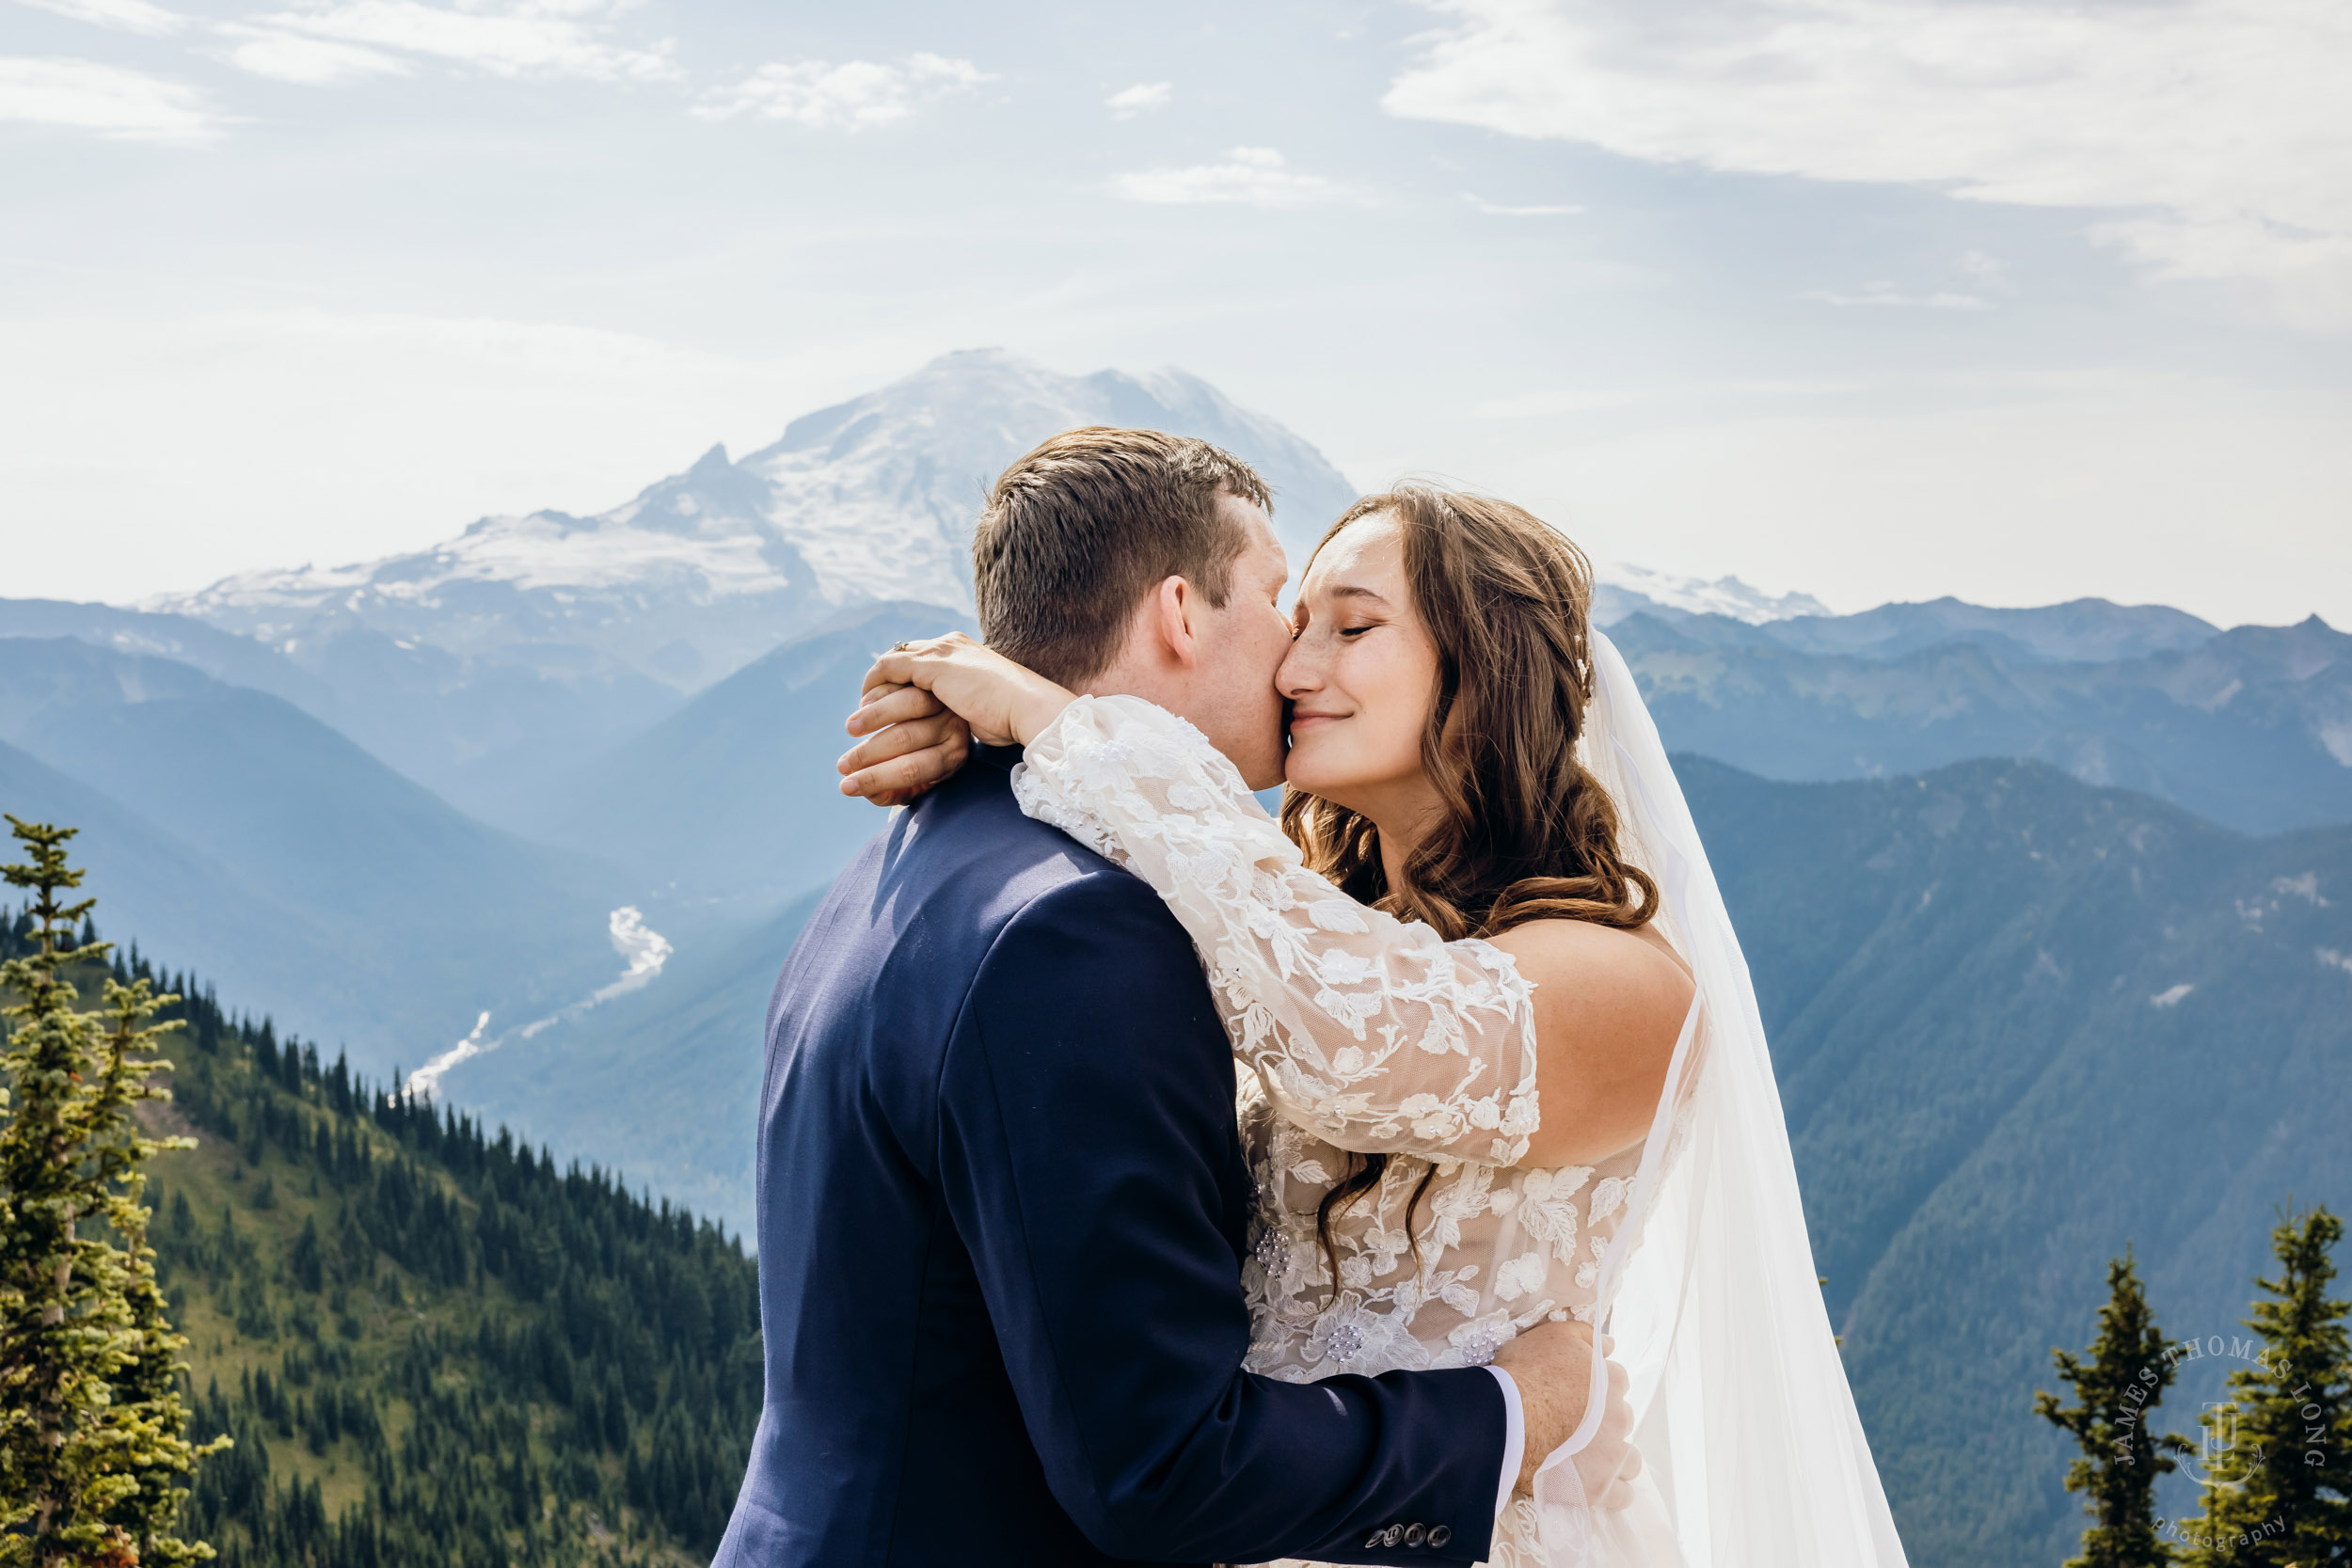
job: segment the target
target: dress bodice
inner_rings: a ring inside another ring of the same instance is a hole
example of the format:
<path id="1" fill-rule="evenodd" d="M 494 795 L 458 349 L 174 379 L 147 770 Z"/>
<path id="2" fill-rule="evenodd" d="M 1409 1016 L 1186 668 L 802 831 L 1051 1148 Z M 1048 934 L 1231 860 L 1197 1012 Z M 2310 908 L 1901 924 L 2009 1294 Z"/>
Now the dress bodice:
<path id="1" fill-rule="evenodd" d="M 1319 1206 L 1358 1158 L 1281 1117 L 1255 1080 L 1247 1078 L 1238 1109 L 1257 1194 L 1243 1284 L 1254 1317 L 1249 1370 L 1294 1382 L 1332 1375 L 1485 1365 L 1517 1333 L 1550 1317 L 1595 1321 L 1601 1258 L 1625 1212 L 1641 1149 L 1638 1144 L 1595 1165 L 1554 1168 L 1503 1167 L 1466 1161 L 1392 1155 L 1374 1188 L 1333 1209 L 1327 1247 L 1318 1233 Z"/>
<path id="2" fill-rule="evenodd" d="M 1549 1317 L 1595 1321 L 1602 1254 L 1626 1212 L 1640 1144 L 1592 1166 L 1519 1168 L 1399 1155 L 1391 1157 L 1375 1186 L 1336 1209 L 1328 1223 L 1329 1252 L 1318 1235 L 1318 1208 L 1355 1157 L 1281 1117 L 1253 1075 L 1244 1073 L 1238 1109 L 1256 1194 L 1243 1282 L 1253 1323 L 1247 1370 L 1286 1381 L 1308 1382 L 1332 1375 L 1484 1365 L 1518 1332 Z M 1500 1521 L 1485 1568 L 1540 1568 L 1544 1561 L 1534 1511 L 1522 1496 Z M 1329 1259 L 1336 1256 L 1340 1274 L 1334 1290 Z M 1326 1568 L 1293 1562 L 1266 1568 Z"/>

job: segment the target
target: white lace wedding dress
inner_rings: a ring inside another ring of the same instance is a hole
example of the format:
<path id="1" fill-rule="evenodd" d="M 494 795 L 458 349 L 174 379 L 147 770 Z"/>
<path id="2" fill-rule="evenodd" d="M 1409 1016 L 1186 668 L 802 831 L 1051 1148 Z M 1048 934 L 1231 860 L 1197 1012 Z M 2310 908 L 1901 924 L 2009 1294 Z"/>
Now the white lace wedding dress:
<path id="1" fill-rule="evenodd" d="M 1239 1116 L 1257 1191 L 1251 1253 L 1242 1275 L 1254 1323 L 1248 1370 L 1296 1383 L 1331 1375 L 1485 1365 L 1517 1333 L 1547 1318 L 1594 1320 L 1602 1306 L 1602 1259 L 1626 1212 L 1644 1146 L 1640 1143 L 1593 1166 L 1529 1168 L 1520 1164 L 1540 1119 L 1531 990 L 1507 954 L 1476 938 L 1444 942 L 1428 927 L 1361 906 L 1314 873 L 1228 762 L 1191 724 L 1140 699 L 1079 697 L 1029 747 L 1013 781 L 1019 804 L 1153 884 L 1196 942 L 1242 1068 Z M 1500 1523 L 1489 1560 L 1500 1568 L 1534 1568 L 1545 1562 L 1533 1503 L 1520 1497 Z M 1350 1168 L 1348 1150 L 1391 1155 L 1376 1187 L 1332 1213 L 1328 1255 L 1316 1234 L 1319 1204 Z"/>
<path id="2" fill-rule="evenodd" d="M 1028 815 L 1055 823 L 1151 881 L 1195 940 L 1242 1066 L 1240 1116 L 1259 1190 L 1246 1287 L 1254 1318 L 1250 1368 L 1284 1379 L 1483 1363 L 1523 1327 L 1562 1313 L 1604 1326 L 1628 1374 L 1642 1472 L 1630 1509 L 1591 1508 L 1570 1456 L 1592 1438 L 1599 1402 L 1500 1524 L 1490 1561 L 1520 1568 L 1901 1568 L 1905 1560 L 1822 1301 L 1769 1050 L 1745 960 L 1692 815 L 1630 671 L 1605 635 L 1595 631 L 1580 759 L 1617 808 L 1621 851 L 1659 881 L 1656 927 L 1692 967 L 1697 990 L 1645 1139 L 1594 1167 L 1531 1169 L 1520 1164 L 1539 1118 L 1529 984 L 1490 942 L 1440 942 L 1431 930 L 1361 907 L 1312 874 L 1222 756 L 1187 724 L 1134 698 L 1078 699 L 1029 748 L 1014 787 Z M 1335 1280 L 1315 1236 L 1315 1212 L 1355 1150 L 1392 1155 L 1378 1189 L 1334 1216 Z M 1555 1115 L 1575 1085 L 1550 1085 Z"/>

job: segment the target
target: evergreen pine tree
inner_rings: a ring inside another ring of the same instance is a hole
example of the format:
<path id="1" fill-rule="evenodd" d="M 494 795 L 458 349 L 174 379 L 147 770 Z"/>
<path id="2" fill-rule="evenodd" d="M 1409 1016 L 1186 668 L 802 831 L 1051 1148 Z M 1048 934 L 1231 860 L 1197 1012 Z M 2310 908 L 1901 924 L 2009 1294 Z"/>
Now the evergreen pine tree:
<path id="1" fill-rule="evenodd" d="M 2210 1434 L 2226 1419 L 2233 1456 L 2243 1462 L 2202 1489 L 2202 1516 L 2187 1524 L 2195 1568 L 2312 1568 L 2352 1563 L 2352 1344 L 2346 1340 L 2346 1301 L 2327 1295 L 2337 1271 L 2329 1254 L 2344 1229 L 2340 1219 L 2324 1207 L 2283 1220 L 2272 1232 L 2280 1276 L 2256 1282 L 2268 1297 L 2256 1302 L 2247 1323 L 2265 1342 L 2258 1360 L 2231 1375 L 2232 1405 L 2206 1418 Z"/>
<path id="2" fill-rule="evenodd" d="M 140 1164 L 170 1142 L 144 1138 L 130 1116 L 135 1102 L 164 1094 L 151 1080 L 159 1064 L 136 1054 L 160 1032 L 145 1022 L 161 1003 L 145 981 L 105 986 L 113 1029 L 82 1009 L 72 970 L 104 958 L 88 916 L 95 900 L 61 903 L 83 875 L 66 864 L 67 830 L 8 819 L 29 860 L 0 868 L 9 884 L 30 890 L 37 947 L 0 967 L 0 987 L 15 995 L 0 1072 L 10 1093 L 0 1120 L 0 1564 L 45 1568 L 110 1568 L 136 1562 L 182 1562 L 212 1555 L 208 1545 L 180 1542 L 171 1531 L 180 1491 L 169 1483 L 196 1465 L 178 1388 L 182 1340 L 169 1330 L 146 1243 Z"/>
<path id="3" fill-rule="evenodd" d="M 2085 1359 L 2054 1348 L 2052 1354 L 2061 1378 L 2072 1386 L 2080 1403 L 2067 1408 L 2051 1393 L 2036 1391 L 2035 1412 L 2072 1435 L 2083 1452 L 2069 1467 L 2064 1486 L 2082 1493 L 2093 1524 L 2083 1534 L 2081 1555 L 2069 1560 L 2067 1568 L 2156 1568 L 2172 1560 L 2173 1553 L 2157 1532 L 2153 1492 L 2156 1477 L 2176 1467 L 2149 1418 L 2173 1377 L 2174 1368 L 2128 1253 L 2109 1267 L 2110 1300 L 2099 1312 L 2099 1331 Z"/>
<path id="4" fill-rule="evenodd" d="M 107 1186 L 107 1217 L 121 1244 L 118 1256 L 131 1338 L 111 1391 L 123 1435 L 119 1465 L 138 1484 L 108 1516 L 135 1542 L 141 1565 L 178 1565 L 213 1557 L 209 1544 L 181 1541 L 174 1532 L 175 1518 L 199 1458 L 230 1446 L 225 1435 L 199 1447 L 187 1438 L 188 1414 L 182 1396 L 186 1338 L 172 1327 L 146 1231 L 151 1212 L 143 1203 L 146 1161 L 166 1149 L 195 1148 L 192 1137 L 146 1137 L 129 1113 L 135 1101 L 170 1098 L 153 1077 L 171 1064 L 145 1054 L 159 1037 L 179 1023 L 150 1024 L 152 1014 L 180 998 L 153 995 L 150 980 L 140 977 L 126 986 L 109 977 L 104 986 L 107 1021 L 94 1123 L 103 1131 L 90 1154 Z"/>

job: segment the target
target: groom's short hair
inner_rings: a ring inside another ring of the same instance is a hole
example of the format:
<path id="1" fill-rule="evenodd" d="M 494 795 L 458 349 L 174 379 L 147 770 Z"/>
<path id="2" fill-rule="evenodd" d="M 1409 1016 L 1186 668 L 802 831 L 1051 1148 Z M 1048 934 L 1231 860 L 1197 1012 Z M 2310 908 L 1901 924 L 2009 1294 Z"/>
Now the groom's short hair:
<path id="1" fill-rule="evenodd" d="M 1057 434 L 1015 462 L 997 479 L 977 529 L 974 545 L 975 596 L 980 630 L 989 646 L 1067 686 L 1082 682 L 1113 663 L 1137 603 L 1167 577 L 1183 576 L 1220 609 L 1230 594 L 1233 562 L 1248 544 L 1246 533 L 1216 508 L 1220 491 L 1271 510 L 1270 493 L 1263 478 L 1247 464 L 1205 441 L 1148 430 L 1093 426 Z"/>

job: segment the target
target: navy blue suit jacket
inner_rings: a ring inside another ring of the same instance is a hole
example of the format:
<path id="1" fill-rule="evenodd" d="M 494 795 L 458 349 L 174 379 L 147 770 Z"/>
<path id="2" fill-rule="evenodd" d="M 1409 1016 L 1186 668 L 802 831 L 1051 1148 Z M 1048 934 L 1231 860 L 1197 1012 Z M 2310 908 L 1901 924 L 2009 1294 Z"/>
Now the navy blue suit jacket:
<path id="1" fill-rule="evenodd" d="M 1488 1549 L 1507 1420 L 1501 1388 L 1483 1369 L 1286 1384 L 1240 1371 L 1250 1328 L 1239 1284 L 1250 1181 L 1236 1131 L 1231 1052 L 1189 940 L 1149 886 L 1017 810 L 1007 771 L 1017 752 L 982 752 L 955 780 L 897 818 L 840 878 L 787 961 L 770 1012 L 758 1157 L 758 1264 L 766 1363 L 765 1407 L 717 1568 L 978 1568 L 1141 1561 L 1253 1562 L 1289 1555 L 1365 1563 L 1470 1563 Z M 1415 1544 L 1366 1545 L 1393 1525 Z"/>

